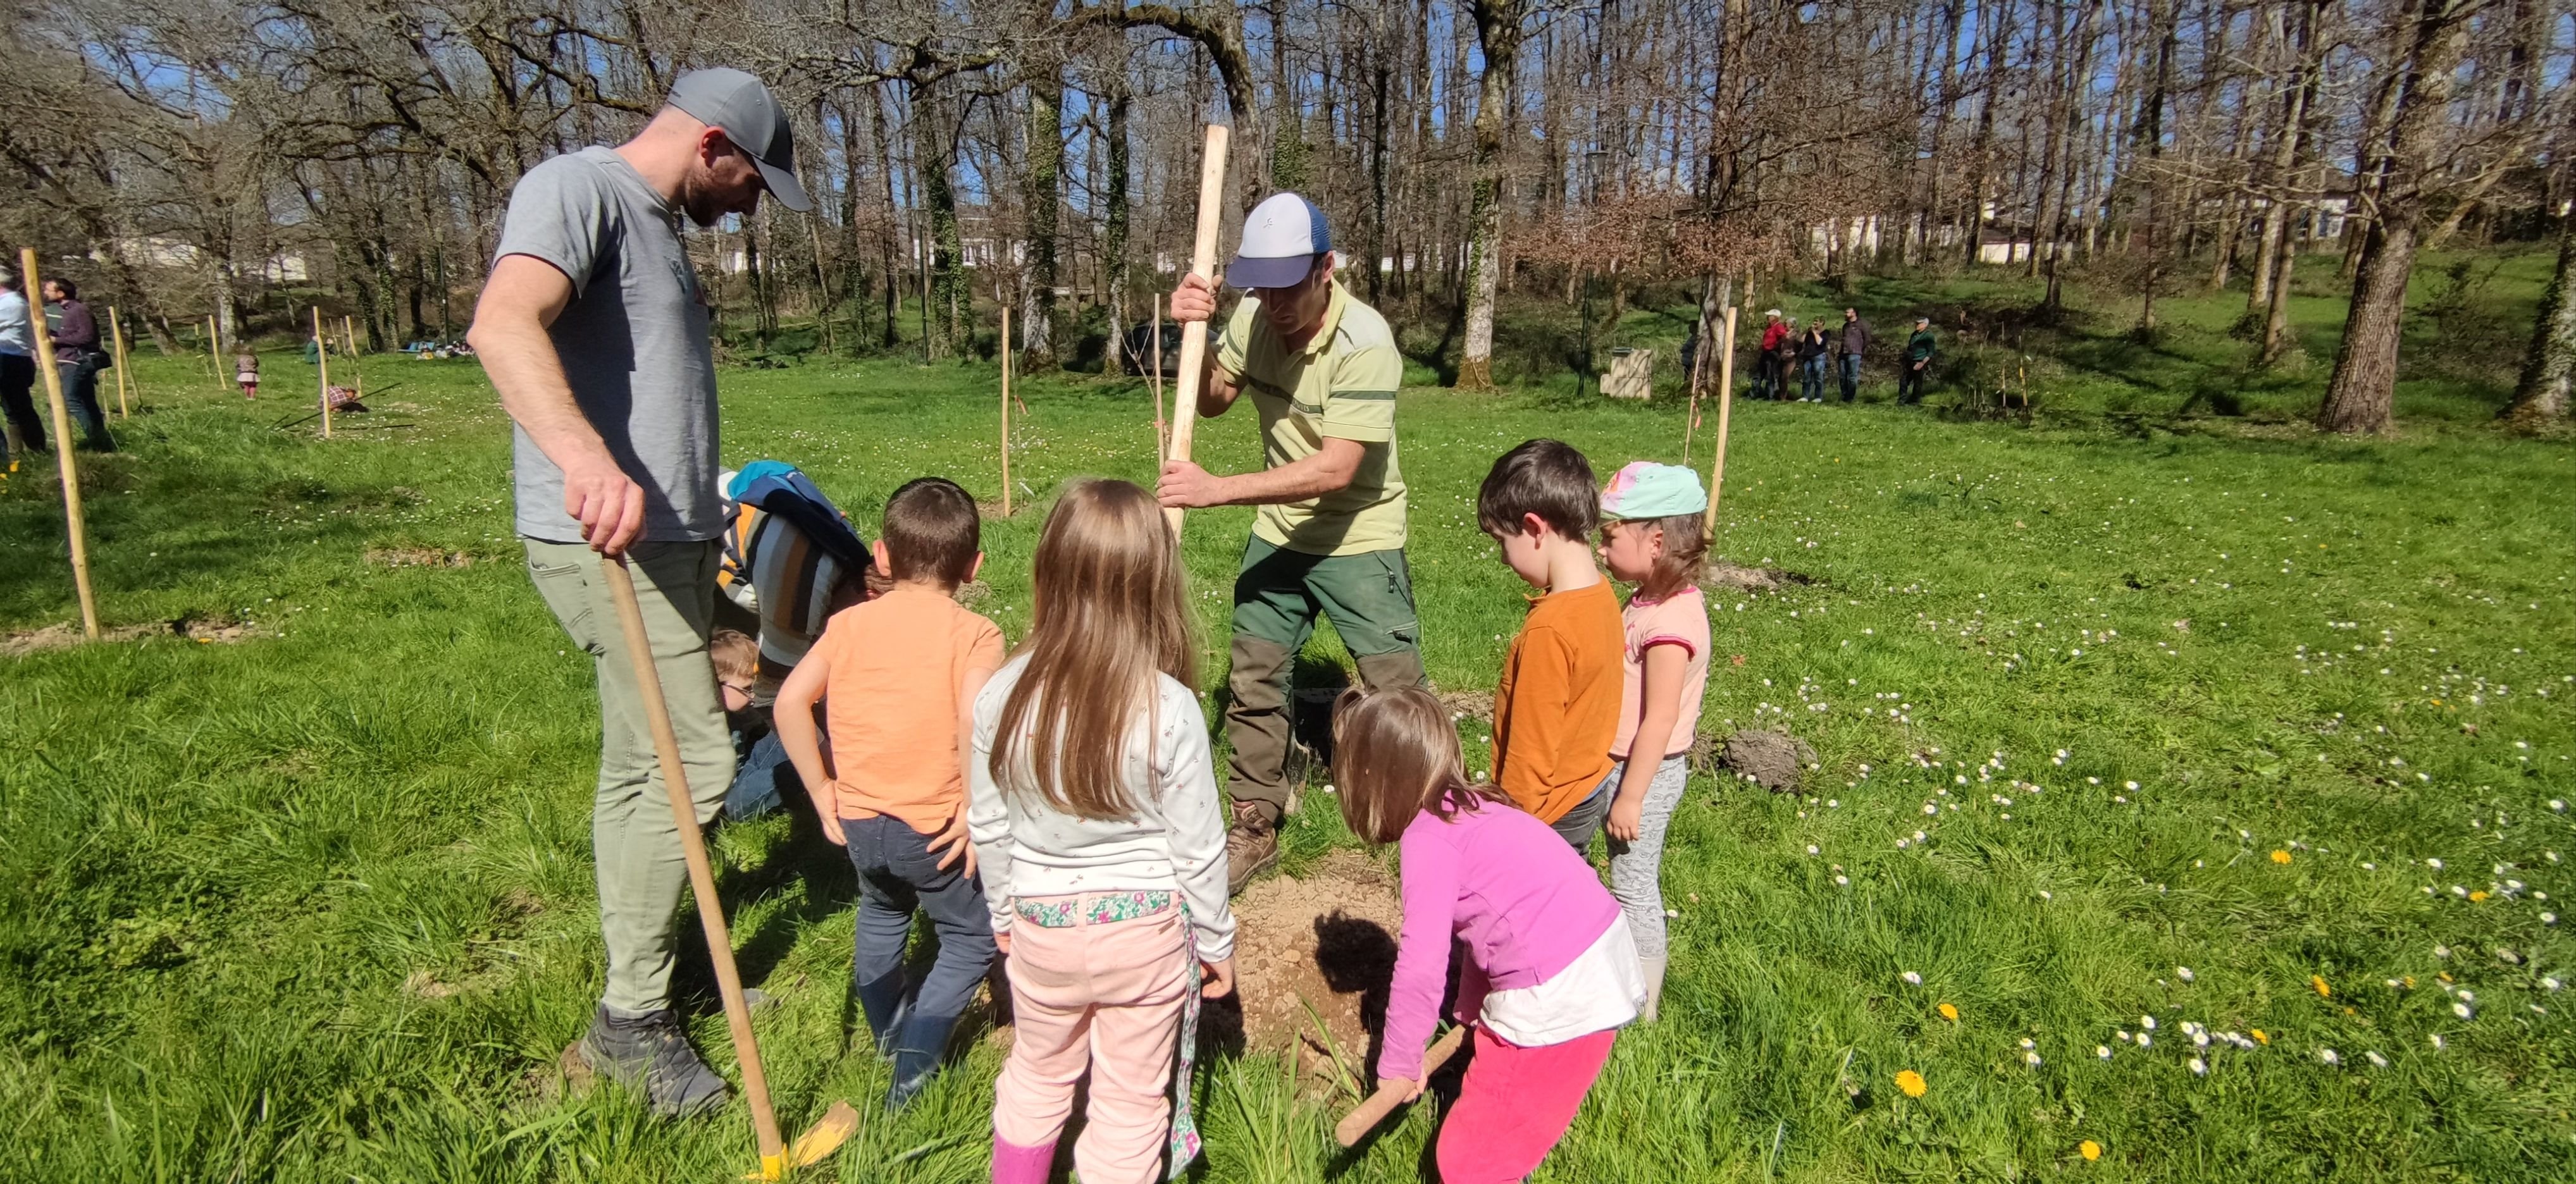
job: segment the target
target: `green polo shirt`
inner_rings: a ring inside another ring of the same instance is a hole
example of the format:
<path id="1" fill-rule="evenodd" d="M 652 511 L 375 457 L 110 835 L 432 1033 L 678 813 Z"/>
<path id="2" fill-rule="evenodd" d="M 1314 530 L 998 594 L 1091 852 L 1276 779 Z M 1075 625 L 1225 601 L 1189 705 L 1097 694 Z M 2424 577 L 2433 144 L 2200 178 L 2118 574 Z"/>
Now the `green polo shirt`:
<path id="1" fill-rule="evenodd" d="M 1260 418 L 1266 465 L 1276 468 L 1315 454 L 1327 438 L 1349 439 L 1363 445 L 1361 465 L 1349 486 L 1316 499 L 1260 506 L 1254 535 L 1288 550 L 1327 556 L 1399 549 L 1406 543 L 1406 489 L 1400 474 L 1394 428 L 1395 402 L 1403 365 L 1393 334 L 1383 317 L 1335 282 L 1323 325 L 1304 350 L 1290 349 L 1258 314 L 1258 298 L 1243 298 L 1220 339 L 1216 365 L 1252 398 Z"/>

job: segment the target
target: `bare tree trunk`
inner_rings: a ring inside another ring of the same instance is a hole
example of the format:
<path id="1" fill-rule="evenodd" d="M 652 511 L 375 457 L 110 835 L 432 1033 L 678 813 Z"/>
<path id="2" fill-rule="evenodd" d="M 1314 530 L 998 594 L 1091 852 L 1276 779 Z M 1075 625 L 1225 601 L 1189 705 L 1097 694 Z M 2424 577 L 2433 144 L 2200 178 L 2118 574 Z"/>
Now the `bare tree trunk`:
<path id="1" fill-rule="evenodd" d="M 1514 67 L 1522 39 L 1523 0 L 1470 0 L 1484 60 L 1473 127 L 1474 173 L 1470 219 L 1469 272 L 1464 346 L 1457 386 L 1470 390 L 1492 390 L 1493 317 L 1501 270 L 1503 206 L 1503 133 L 1507 105 L 1512 101 Z"/>
<path id="2" fill-rule="evenodd" d="M 1024 216 L 1027 229 L 1027 256 L 1021 312 L 1022 369 L 1027 373 L 1058 368 L 1055 340 L 1056 287 L 1059 279 L 1058 243 L 1060 184 L 1064 154 L 1061 75 L 1050 65 L 1029 81 L 1023 183 Z"/>
<path id="3" fill-rule="evenodd" d="M 2542 299 L 2529 348 L 2514 397 L 2501 416 L 2513 429 L 2535 431 L 2566 421 L 2570 416 L 2571 389 L 2576 389 L 2576 286 L 2576 232 L 2576 216 L 2560 217 L 2557 263 Z"/>
<path id="4" fill-rule="evenodd" d="M 1131 184 L 1131 99 L 1122 78 L 1109 102 L 1103 245 L 1105 282 L 1109 290 L 1111 326 L 1103 369 L 1106 374 L 1118 374 L 1122 369 L 1128 302 L 1132 285 L 1129 247 L 1131 212 L 1129 192 Z"/>
<path id="5" fill-rule="evenodd" d="M 2478 0 L 2424 0 L 2407 39 L 2410 46 L 2383 168 L 2377 215 L 2363 247 L 2336 366 L 2316 421 L 2321 429 L 2342 433 L 2381 432 L 2390 426 L 2407 281 L 2411 273 L 2423 211 L 2426 165 L 2442 132 L 2470 17 Z"/>

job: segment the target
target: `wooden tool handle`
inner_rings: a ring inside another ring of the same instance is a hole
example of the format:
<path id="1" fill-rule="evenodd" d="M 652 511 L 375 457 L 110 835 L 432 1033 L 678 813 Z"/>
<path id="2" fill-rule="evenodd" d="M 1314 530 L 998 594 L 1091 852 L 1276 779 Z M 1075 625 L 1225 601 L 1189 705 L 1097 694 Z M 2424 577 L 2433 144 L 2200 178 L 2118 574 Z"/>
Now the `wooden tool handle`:
<path id="1" fill-rule="evenodd" d="M 785 1148 L 774 1112 L 715 883 L 643 617 L 625 558 L 603 558 L 601 566 L 632 663 L 642 705 L 653 739 L 743 1079 L 744 1092 L 750 1106 L 765 1177 L 775 1178 L 771 1165 L 782 1165 Z"/>
<path id="2" fill-rule="evenodd" d="M 1335 1129 L 1336 1142 L 1343 1147 L 1353 1146 L 1375 1128 L 1378 1123 L 1410 1099 L 1403 1086 L 1392 1085 L 1381 1087 L 1340 1122 Z M 1459 1049 L 1472 1025 L 1458 1023 L 1426 1052 L 1421 1075 L 1426 1079 L 1441 1068 Z"/>
<path id="3" fill-rule="evenodd" d="M 1199 199 L 1190 274 L 1212 279 L 1221 218 L 1229 128 L 1213 123 L 1205 129 Z M 1165 460 L 1190 460 L 1198 398 L 1204 369 L 1207 333 L 1204 324 L 1184 324 L 1169 441 Z M 1167 523 L 1176 542 L 1181 536 L 1184 512 L 1181 508 L 1166 509 Z"/>
<path id="4" fill-rule="evenodd" d="M 1731 411 L 1731 396 L 1734 361 L 1732 353 L 1736 338 L 1737 309 L 1731 306 L 1725 309 L 1720 360 L 1719 414 L 1709 492 L 1709 501 L 1703 521 L 1703 541 L 1714 543 L 1722 490 Z"/>
<path id="5" fill-rule="evenodd" d="M 71 559 L 77 598 L 82 615 L 85 637 L 94 640 L 102 635 L 88 567 L 85 518 L 61 375 L 41 309 L 42 292 L 36 252 L 31 248 L 21 248 L 20 261 L 25 291 L 32 302 L 33 330 L 31 334 L 38 368 L 47 393 Z"/>

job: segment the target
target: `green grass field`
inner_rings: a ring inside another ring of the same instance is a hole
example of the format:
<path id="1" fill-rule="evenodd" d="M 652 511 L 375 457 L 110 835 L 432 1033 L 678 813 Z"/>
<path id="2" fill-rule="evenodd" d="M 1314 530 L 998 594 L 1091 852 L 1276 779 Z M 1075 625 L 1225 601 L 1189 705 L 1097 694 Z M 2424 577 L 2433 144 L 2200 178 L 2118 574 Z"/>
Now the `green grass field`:
<path id="1" fill-rule="evenodd" d="M 2340 308 L 2299 304 L 2315 368 L 2225 415 L 2171 416 L 2196 384 L 2242 371 L 2221 331 L 2242 297 L 2174 301 L 2165 351 L 2117 360 L 2118 311 L 2049 348 L 2034 422 L 1977 422 L 1885 406 L 1737 405 L 1719 551 L 1817 579 L 1785 595 L 1722 599 L 1705 727 L 1787 726 L 1820 753 L 1804 797 L 1695 780 L 1665 867 L 1677 949 L 1662 1022 L 1630 1031 L 1540 1180 L 1991 1179 L 2535 1181 L 2576 1177 L 2576 944 L 2568 936 L 2576 700 L 2576 451 L 2492 433 L 2493 384 L 2435 369 L 2409 376 L 2393 439 L 2323 440 L 2282 421 L 2314 401 Z M 311 372 L 276 354 L 264 401 L 248 406 L 181 360 L 140 359 L 148 410 L 121 427 L 126 453 L 83 461 L 100 603 L 111 627 L 186 617 L 251 626 L 238 645 L 162 637 L 0 659 L 0 1179 L 727 1180 L 754 1163 L 745 1113 L 659 1126 L 611 1090 L 564 1100 L 545 1087 L 599 986 L 586 816 L 597 734 L 589 671 L 528 588 L 509 529 L 507 424 L 471 363 L 368 361 L 375 411 L 328 442 L 279 429 Z M 842 1096 L 871 1113 L 830 1179 L 963 1182 L 983 1173 L 994 1046 L 980 1042 L 921 1104 L 880 1120 L 884 1068 L 848 1046 L 849 872 L 779 817 L 721 832 L 722 877 L 746 976 L 783 1000 L 759 1022 L 783 1121 L 793 1130 Z M 1531 435 L 1571 440 L 1605 472 L 1630 458 L 1681 459 L 1682 411 L 1669 401 L 1611 407 L 1554 377 L 1500 398 L 1408 388 L 1400 421 L 1428 668 L 1443 688 L 1487 689 L 1524 602 L 1472 522 L 1473 487 L 1494 455 Z M 897 482 L 936 472 L 999 496 L 989 370 L 819 361 L 725 375 L 725 457 L 798 462 L 868 528 Z M 1330 1146 L 1339 1101 L 1298 1098 L 1280 1061 L 1252 1056 L 1202 1066 L 1209 1181 L 1415 1180 L 1430 1121 L 1420 1111 L 1353 1156 Z M 1071 475 L 1151 473 L 1149 402 L 1132 383 L 1030 381 L 1014 470 L 1035 501 Z M 49 469 L 0 482 L 0 629 L 55 625 L 75 615 Z M 1228 582 L 1251 515 L 1194 513 L 1185 542 L 1218 683 Z M 1017 639 L 1039 512 L 986 523 L 990 614 Z M 1249 412 L 1202 428 L 1200 456 L 1222 472 L 1255 463 Z M 1292 825 L 1292 870 L 1350 838 L 1312 806 Z M 700 1043 L 731 1072 L 703 963 L 687 965 Z M 387 566 L 386 554 L 463 553 L 470 566 Z M 1891 314 L 1920 291 L 1865 288 Z"/>

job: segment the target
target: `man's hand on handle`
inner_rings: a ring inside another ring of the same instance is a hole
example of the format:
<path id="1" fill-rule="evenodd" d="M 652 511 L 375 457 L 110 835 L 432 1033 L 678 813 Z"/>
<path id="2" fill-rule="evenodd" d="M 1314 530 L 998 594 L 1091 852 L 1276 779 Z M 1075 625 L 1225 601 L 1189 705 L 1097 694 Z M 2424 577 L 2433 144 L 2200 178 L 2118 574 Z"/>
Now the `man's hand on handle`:
<path id="1" fill-rule="evenodd" d="M 1223 504 L 1221 494 L 1221 479 L 1194 462 L 1174 459 L 1164 462 L 1157 492 L 1160 505 L 1166 508 L 1199 509 Z"/>
<path id="2" fill-rule="evenodd" d="M 630 479 L 606 453 L 564 467 L 564 511 L 579 523 L 582 537 L 594 550 L 609 558 L 620 557 L 640 532 L 644 522 L 644 490 Z"/>
<path id="3" fill-rule="evenodd" d="M 1212 319 L 1216 310 L 1216 292 L 1210 280 L 1193 272 L 1184 274 L 1171 297 L 1169 309 L 1172 319 L 1183 324 L 1203 323 Z"/>

